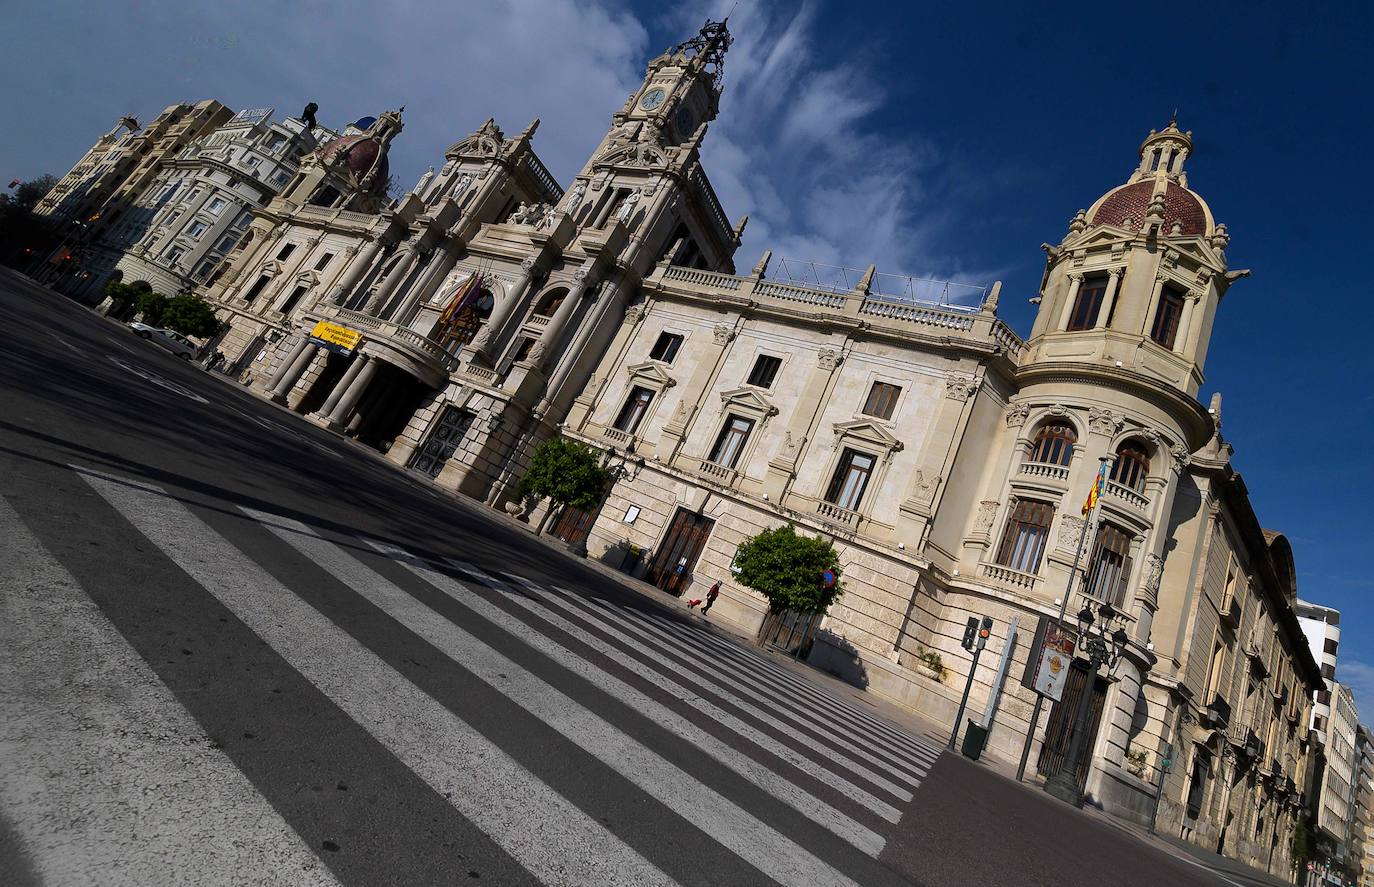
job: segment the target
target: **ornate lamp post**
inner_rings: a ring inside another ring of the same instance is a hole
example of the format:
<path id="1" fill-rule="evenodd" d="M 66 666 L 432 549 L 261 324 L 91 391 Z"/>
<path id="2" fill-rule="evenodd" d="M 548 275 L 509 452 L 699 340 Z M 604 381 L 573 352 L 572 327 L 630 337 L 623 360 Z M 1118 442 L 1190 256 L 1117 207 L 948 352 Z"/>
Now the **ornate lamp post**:
<path id="1" fill-rule="evenodd" d="M 1083 795 L 1076 776 L 1080 757 L 1087 752 L 1086 731 L 1092 704 L 1093 686 L 1099 669 L 1106 663 L 1109 675 L 1123 654 L 1128 640 L 1127 632 L 1120 624 L 1112 631 L 1112 625 L 1124 618 L 1107 602 L 1098 607 L 1096 621 L 1091 606 L 1085 606 L 1077 616 L 1079 631 L 1079 648 L 1088 658 L 1087 679 L 1079 698 L 1068 753 L 1062 766 L 1046 783 L 1045 790 L 1052 795 L 1077 807 L 1083 806 Z"/>

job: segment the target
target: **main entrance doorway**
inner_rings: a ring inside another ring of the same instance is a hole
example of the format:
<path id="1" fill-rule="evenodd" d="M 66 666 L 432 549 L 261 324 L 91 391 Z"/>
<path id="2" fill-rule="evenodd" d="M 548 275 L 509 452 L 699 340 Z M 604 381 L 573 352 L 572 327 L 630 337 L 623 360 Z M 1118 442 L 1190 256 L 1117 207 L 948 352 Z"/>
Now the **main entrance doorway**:
<path id="1" fill-rule="evenodd" d="M 690 581 L 694 567 L 714 525 L 714 520 L 679 507 L 673 518 L 668 531 L 651 562 L 647 576 L 648 580 L 661 589 L 678 596 Z"/>
<path id="2" fill-rule="evenodd" d="M 472 412 L 450 405 L 446 405 L 424 444 L 413 454 L 409 467 L 424 473 L 433 478 L 437 478 L 446 462 L 453 454 L 476 417 Z"/>
<path id="3" fill-rule="evenodd" d="M 1066 760 L 1071 739 L 1071 733 L 1081 696 L 1088 682 L 1088 670 L 1082 660 L 1074 660 L 1061 700 L 1053 705 L 1047 724 L 1045 738 L 1037 762 L 1037 771 L 1048 778 L 1059 772 Z M 1104 679 L 1095 676 L 1091 706 L 1083 748 L 1076 775 L 1080 793 L 1086 784 L 1091 754 L 1105 702 L 1107 683 Z"/>

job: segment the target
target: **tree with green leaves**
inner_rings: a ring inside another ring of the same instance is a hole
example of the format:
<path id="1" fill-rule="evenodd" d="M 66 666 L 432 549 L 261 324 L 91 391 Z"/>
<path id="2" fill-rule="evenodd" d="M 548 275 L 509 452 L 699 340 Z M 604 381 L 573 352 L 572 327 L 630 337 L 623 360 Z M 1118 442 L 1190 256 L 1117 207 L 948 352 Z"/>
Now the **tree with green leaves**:
<path id="1" fill-rule="evenodd" d="M 609 486 L 610 475 L 599 459 L 596 451 L 580 443 L 561 437 L 553 437 L 543 442 L 534 450 L 529 468 L 517 486 L 517 497 L 533 505 L 546 498 L 550 500 L 551 506 L 540 522 L 537 532 L 542 533 L 549 518 L 555 511 L 569 506 L 590 512 L 599 507 Z"/>
<path id="2" fill-rule="evenodd" d="M 735 555 L 736 581 L 761 594 L 767 599 L 771 616 L 790 610 L 806 613 L 825 611 L 842 593 L 838 555 L 833 544 L 824 538 L 799 535 L 791 523 L 763 531 L 741 543 Z M 828 570 L 834 574 L 834 583 L 828 588 L 823 581 L 823 572 Z"/>
<path id="3" fill-rule="evenodd" d="M 161 327 L 163 317 L 169 302 L 168 298 L 164 295 L 149 290 L 138 293 L 135 297 L 135 307 L 142 317 L 142 322 L 155 327 Z"/>
<path id="4" fill-rule="evenodd" d="M 205 338 L 214 335 L 219 329 L 221 325 L 211 305 L 199 296 L 191 295 L 179 295 L 169 299 L 161 316 L 161 325 L 186 335 Z"/>

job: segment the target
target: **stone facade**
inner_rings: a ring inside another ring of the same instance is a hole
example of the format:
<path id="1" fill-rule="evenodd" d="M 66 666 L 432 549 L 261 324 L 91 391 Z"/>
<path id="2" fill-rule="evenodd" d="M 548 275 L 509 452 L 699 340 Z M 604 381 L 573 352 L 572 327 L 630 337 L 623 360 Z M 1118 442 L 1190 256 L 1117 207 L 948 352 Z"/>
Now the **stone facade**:
<path id="1" fill-rule="evenodd" d="M 401 117 L 390 113 L 306 156 L 293 183 L 260 211 L 209 295 L 232 328 L 222 347 L 247 385 L 451 488 L 518 513 L 512 490 L 537 443 L 559 433 L 602 450 L 616 480 L 596 514 L 562 514 L 556 530 L 597 558 L 677 593 L 698 596 L 716 580 L 724 589 L 711 615 L 753 631 L 765 620 L 764 600 L 734 582 L 730 563 L 741 540 L 783 521 L 835 541 L 844 569 L 844 593 L 821 622 L 809 660 L 948 725 L 970 662 L 959 642 L 968 616 L 993 617 L 992 653 L 1001 652 L 1014 620 L 1020 631 L 1005 684 L 994 688 L 995 654 L 974 675 L 970 712 L 993 711 L 987 754 L 1014 763 L 1036 711 L 1032 766 L 1055 768 L 1068 701 L 1041 710 L 1020 682 L 1037 622 L 1107 601 L 1123 615 L 1128 643 L 1111 679 L 1079 682 L 1100 704 L 1084 786 L 1092 802 L 1134 821 L 1148 822 L 1165 760 L 1160 828 L 1285 875 L 1311 753 L 1308 711 L 1322 679 L 1296 620 L 1296 573 L 1287 539 L 1261 528 L 1221 430 L 1221 398 L 1198 402 L 1212 322 L 1231 284 L 1248 273 L 1227 268 L 1228 233 L 1186 181 L 1192 137 L 1171 124 L 1144 139 L 1133 175 L 1076 216 L 1048 256 L 1032 335 L 1025 341 L 997 317 L 1000 286 L 969 288 L 965 299 L 938 298 L 960 287 L 863 271 L 829 288 L 796 282 L 766 254 L 748 274 L 736 274 L 734 256 L 745 221 L 729 225 L 698 158 L 707 123 L 717 114 L 727 35 L 723 24 L 711 26 L 654 61 L 566 192 L 546 172 L 531 148 L 535 125 L 509 138 L 490 120 L 453 146 L 403 199 L 386 206 L 374 189 Z M 1078 507 L 1103 463 L 1111 475 L 1088 522 Z"/>

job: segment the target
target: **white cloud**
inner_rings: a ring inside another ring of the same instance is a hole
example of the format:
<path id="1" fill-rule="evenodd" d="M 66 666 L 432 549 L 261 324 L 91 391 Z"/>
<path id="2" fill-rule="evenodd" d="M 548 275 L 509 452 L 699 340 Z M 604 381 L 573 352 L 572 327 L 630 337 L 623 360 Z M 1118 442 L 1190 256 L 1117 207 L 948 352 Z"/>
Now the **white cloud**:
<path id="1" fill-rule="evenodd" d="M 1355 659 L 1338 659 L 1336 675 L 1337 681 L 1349 685 L 1355 700 L 1361 722 L 1367 724 L 1374 720 L 1374 665 Z"/>

